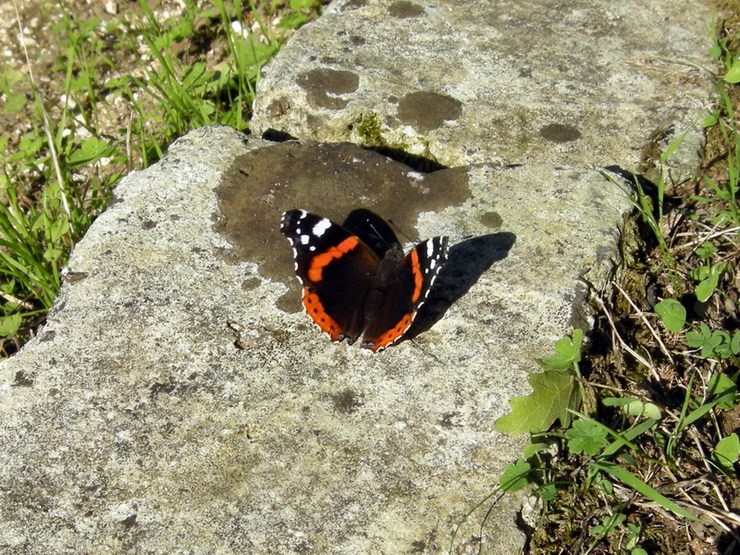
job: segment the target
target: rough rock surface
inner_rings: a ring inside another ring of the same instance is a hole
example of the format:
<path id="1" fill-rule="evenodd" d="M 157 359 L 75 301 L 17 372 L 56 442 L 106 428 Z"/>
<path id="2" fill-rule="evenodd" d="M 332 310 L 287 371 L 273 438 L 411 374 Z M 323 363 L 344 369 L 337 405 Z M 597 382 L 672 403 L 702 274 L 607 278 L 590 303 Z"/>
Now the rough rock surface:
<path id="1" fill-rule="evenodd" d="M 682 132 L 708 104 L 711 88 L 703 75 L 689 64 L 712 67 L 708 59 L 710 8 L 701 2 L 683 0 L 644 3 L 639 0 L 585 0 L 521 2 L 516 0 L 479 1 L 335 0 L 319 20 L 304 27 L 269 66 L 260 84 L 251 130 L 257 134 L 273 128 L 297 137 L 403 149 L 450 166 L 499 161 L 504 163 L 599 164 L 636 168 L 641 148 L 649 139 L 674 125 Z M 696 149 L 698 133 L 686 148 Z"/>
<path id="2" fill-rule="evenodd" d="M 386 147 L 406 146 L 456 168 L 427 173 L 351 145 L 300 143 L 271 144 L 222 127 L 199 128 L 175 143 L 160 164 L 128 176 L 116 190 L 116 199 L 74 250 L 57 305 L 40 335 L 15 357 L 0 364 L 0 546 L 30 553 L 125 551 L 220 553 L 394 553 L 446 551 L 462 517 L 493 489 L 504 466 L 517 457 L 521 443 L 492 429 L 513 396 L 526 393 L 526 376 L 557 339 L 575 326 L 586 327 L 588 284 L 601 288 L 618 262 L 618 225 L 630 205 L 624 191 L 590 167 L 594 164 L 634 168 L 651 133 L 665 124 L 690 120 L 708 96 L 694 75 L 634 62 L 649 54 L 698 59 L 704 54 L 706 16 L 697 2 L 669 2 L 670 6 L 565 2 L 520 10 L 510 3 L 470 2 L 354 2 L 336 2 L 327 15 L 301 32 L 269 69 L 260 91 L 257 125 L 313 139 L 359 139 L 371 135 Z M 302 314 L 288 244 L 277 230 L 281 211 L 298 206 L 338 219 L 360 204 L 389 217 L 410 242 L 436 235 L 450 236 L 450 263 L 441 275 L 424 324 L 413 339 L 378 354 L 329 342 Z M 505 496 L 486 520 L 487 505 L 472 514 L 457 534 L 453 552 L 515 553 L 525 541 L 517 523 L 525 498 Z M 365 121 L 365 135 L 346 125 L 366 108 L 378 115 Z M 604 52 L 613 52 L 620 64 L 608 65 Z M 648 21 L 659 21 L 667 30 L 658 34 Z M 606 78 L 613 86 L 591 91 Z"/>

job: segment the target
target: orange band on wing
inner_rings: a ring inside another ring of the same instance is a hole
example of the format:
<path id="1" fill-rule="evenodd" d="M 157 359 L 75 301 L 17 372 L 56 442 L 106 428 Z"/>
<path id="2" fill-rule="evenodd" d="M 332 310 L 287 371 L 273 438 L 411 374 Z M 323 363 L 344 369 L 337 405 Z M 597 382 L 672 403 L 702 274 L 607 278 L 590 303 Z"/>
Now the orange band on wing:
<path id="1" fill-rule="evenodd" d="M 362 345 L 374 352 L 394 343 L 403 336 L 411 325 L 413 318 L 413 313 L 409 313 L 402 318 L 395 327 L 380 336 L 370 345 Z"/>
<path id="2" fill-rule="evenodd" d="M 356 247 L 359 241 L 356 237 L 352 236 L 347 238 L 338 245 L 330 248 L 324 252 L 315 256 L 312 260 L 307 273 L 310 281 L 314 283 L 320 282 L 323 277 L 323 269 L 335 259 L 340 258 L 348 253 Z"/>
<path id="3" fill-rule="evenodd" d="M 307 313 L 323 332 L 328 333 L 331 337 L 332 341 L 340 341 L 342 332 L 341 328 L 333 318 L 327 314 L 317 294 L 307 288 L 304 288 L 303 303 Z"/>
<path id="4" fill-rule="evenodd" d="M 418 253 L 416 249 L 414 249 L 408 254 L 411 258 L 411 266 L 414 278 L 414 288 L 412 297 L 412 301 L 414 304 L 418 301 L 421 294 L 424 280 L 423 279 L 423 273 L 420 264 Z"/>

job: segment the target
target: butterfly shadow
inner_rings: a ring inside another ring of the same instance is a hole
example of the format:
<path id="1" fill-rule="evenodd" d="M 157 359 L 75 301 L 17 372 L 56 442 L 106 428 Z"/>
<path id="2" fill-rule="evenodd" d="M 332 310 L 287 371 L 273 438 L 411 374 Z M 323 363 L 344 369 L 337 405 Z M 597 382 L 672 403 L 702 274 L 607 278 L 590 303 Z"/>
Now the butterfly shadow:
<path id="1" fill-rule="evenodd" d="M 426 301 L 421 307 L 412 325 L 404 336 L 404 340 L 412 339 L 431 328 L 443 316 L 453 303 L 463 296 L 494 263 L 506 258 L 516 239 L 514 233 L 503 232 L 471 238 L 450 248 L 447 263 L 442 269 Z"/>

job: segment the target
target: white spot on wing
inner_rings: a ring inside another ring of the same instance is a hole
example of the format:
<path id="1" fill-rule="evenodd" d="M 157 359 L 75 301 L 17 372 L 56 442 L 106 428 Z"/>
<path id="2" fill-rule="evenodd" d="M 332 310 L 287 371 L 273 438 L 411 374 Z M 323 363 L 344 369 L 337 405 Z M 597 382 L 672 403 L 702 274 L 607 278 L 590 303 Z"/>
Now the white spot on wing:
<path id="1" fill-rule="evenodd" d="M 327 218 L 323 218 L 317 222 L 314 226 L 312 230 L 313 234 L 317 237 L 321 237 L 331 226 L 331 222 Z"/>

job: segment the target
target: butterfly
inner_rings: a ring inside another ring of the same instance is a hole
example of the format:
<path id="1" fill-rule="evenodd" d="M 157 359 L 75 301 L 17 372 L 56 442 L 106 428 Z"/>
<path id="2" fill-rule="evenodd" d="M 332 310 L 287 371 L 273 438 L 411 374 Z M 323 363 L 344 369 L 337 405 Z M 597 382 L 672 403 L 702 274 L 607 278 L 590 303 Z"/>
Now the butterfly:
<path id="1" fill-rule="evenodd" d="M 290 210 L 283 213 L 280 230 L 292 244 L 296 274 L 303 287 L 303 304 L 307 313 L 317 325 L 335 341 L 346 341 L 351 345 L 362 335 L 362 347 L 375 351 L 379 351 L 397 342 L 408 330 L 447 260 L 448 248 L 448 237 L 435 237 L 419 243 L 406 254 L 388 223 L 381 217 L 366 209 L 356 209 L 350 213 L 341 226 L 327 218 L 301 210 Z"/>

